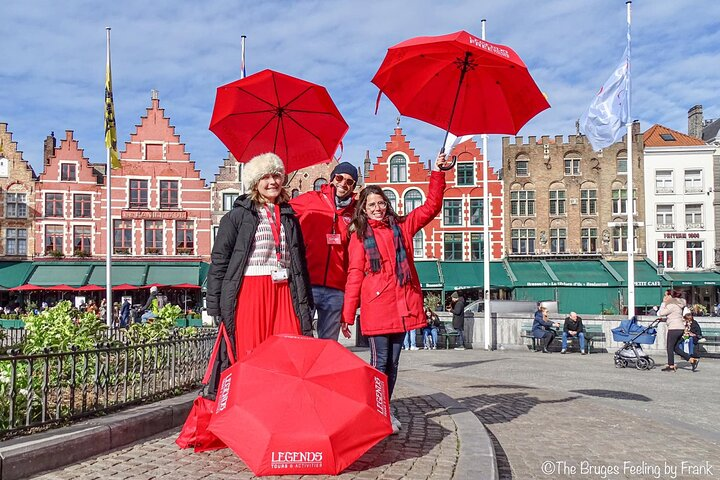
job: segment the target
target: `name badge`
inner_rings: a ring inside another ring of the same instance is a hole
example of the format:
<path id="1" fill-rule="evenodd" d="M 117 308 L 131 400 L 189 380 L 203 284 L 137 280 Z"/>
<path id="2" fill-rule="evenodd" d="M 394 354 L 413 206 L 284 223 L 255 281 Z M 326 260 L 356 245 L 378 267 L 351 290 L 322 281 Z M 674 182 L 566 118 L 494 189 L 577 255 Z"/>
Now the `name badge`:
<path id="1" fill-rule="evenodd" d="M 288 278 L 288 270 L 284 268 L 278 268 L 278 269 L 271 271 L 271 277 L 273 282 L 276 283 L 280 283 L 287 282 Z"/>
<path id="2" fill-rule="evenodd" d="M 326 238 L 328 246 L 329 245 L 341 245 L 341 235 L 339 234 L 326 234 Z"/>

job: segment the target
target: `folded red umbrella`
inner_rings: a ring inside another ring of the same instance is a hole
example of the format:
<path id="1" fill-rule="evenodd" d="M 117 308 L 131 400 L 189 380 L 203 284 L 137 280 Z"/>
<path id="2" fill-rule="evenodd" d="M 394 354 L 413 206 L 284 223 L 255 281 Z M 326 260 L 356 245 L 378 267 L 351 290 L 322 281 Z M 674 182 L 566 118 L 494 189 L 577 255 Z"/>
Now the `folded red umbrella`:
<path id="1" fill-rule="evenodd" d="M 294 77 L 270 70 L 265 70 L 231 83 L 218 87 L 210 128 L 240 162 L 246 162 L 258 154 L 273 152 L 283 160 L 287 172 L 331 160 L 349 127 L 324 87 Z"/>
<path id="2" fill-rule="evenodd" d="M 375 369 L 335 341 L 285 335 L 271 337 L 243 359 L 222 373 L 214 412 L 208 428 L 240 457 L 256 475 L 301 474 L 339 474 L 374 445 L 392 433 L 386 376 Z"/>
<path id="3" fill-rule="evenodd" d="M 484 41 L 464 31 L 445 35 L 412 38 L 389 48 L 385 58 L 372 81 L 392 102 L 401 114 L 424 121 L 444 129 L 458 136 L 469 134 L 515 134 L 532 118 L 550 106 L 538 88 L 520 57 L 509 47 Z"/>

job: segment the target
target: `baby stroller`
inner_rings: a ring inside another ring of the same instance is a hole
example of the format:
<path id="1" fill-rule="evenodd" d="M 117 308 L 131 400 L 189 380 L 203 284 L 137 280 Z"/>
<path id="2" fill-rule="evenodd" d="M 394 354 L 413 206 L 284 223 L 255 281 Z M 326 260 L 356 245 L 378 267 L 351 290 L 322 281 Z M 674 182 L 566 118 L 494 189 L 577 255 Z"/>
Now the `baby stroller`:
<path id="1" fill-rule="evenodd" d="M 649 370 L 655 367 L 655 361 L 642 350 L 642 344 L 649 345 L 654 344 L 656 337 L 656 328 L 661 319 L 657 319 L 648 326 L 644 327 L 638 324 L 636 316 L 630 319 L 621 321 L 620 325 L 612 330 L 613 340 L 617 342 L 622 342 L 623 346 L 614 353 L 614 363 L 617 368 L 623 368 L 634 365 L 638 370 Z"/>

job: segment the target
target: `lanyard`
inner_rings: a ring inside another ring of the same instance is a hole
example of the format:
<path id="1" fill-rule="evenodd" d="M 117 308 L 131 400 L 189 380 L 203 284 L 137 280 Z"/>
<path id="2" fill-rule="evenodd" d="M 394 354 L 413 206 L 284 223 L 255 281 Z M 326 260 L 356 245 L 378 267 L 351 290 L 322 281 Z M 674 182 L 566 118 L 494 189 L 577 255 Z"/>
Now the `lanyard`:
<path id="1" fill-rule="evenodd" d="M 280 235 L 281 231 L 279 207 L 275 204 L 273 204 L 274 212 L 274 219 L 270 212 L 270 208 L 266 203 L 265 209 L 271 228 L 274 239 L 276 255 L 277 257 L 278 265 L 280 265 L 281 259 L 281 246 L 280 241 L 281 237 Z"/>
<path id="2" fill-rule="evenodd" d="M 336 207 L 333 202 L 329 199 L 327 195 L 323 193 L 322 196 L 325 202 L 326 202 L 333 212 L 333 218 L 331 234 L 335 234 L 336 232 L 335 225 L 336 227 L 337 217 L 337 212 Z"/>

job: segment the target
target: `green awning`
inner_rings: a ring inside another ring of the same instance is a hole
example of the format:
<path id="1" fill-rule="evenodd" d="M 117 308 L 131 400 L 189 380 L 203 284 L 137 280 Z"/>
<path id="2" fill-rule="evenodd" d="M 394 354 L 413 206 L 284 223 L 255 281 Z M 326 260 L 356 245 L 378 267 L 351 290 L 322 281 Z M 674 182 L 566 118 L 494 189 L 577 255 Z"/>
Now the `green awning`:
<path id="1" fill-rule="evenodd" d="M 712 271 L 706 271 L 702 272 L 670 272 L 672 273 L 665 272 L 665 276 L 669 279 L 673 286 L 720 286 L 720 274 Z"/>
<path id="2" fill-rule="evenodd" d="M 483 262 L 440 262 L 444 283 L 444 287 L 445 291 L 478 288 L 483 288 L 484 283 L 483 278 Z M 490 262 L 490 284 L 491 288 L 512 288 L 512 283 L 505 270 L 501 262 Z"/>
<path id="3" fill-rule="evenodd" d="M 634 265 L 635 283 L 635 287 L 657 287 L 661 288 L 670 286 L 670 282 L 666 279 L 658 275 L 656 269 L 646 261 L 642 260 L 643 261 L 636 261 Z M 608 264 L 625 280 L 625 284 L 627 284 L 627 262 L 623 261 L 609 261 Z"/>
<path id="4" fill-rule="evenodd" d="M 200 284 L 202 288 L 206 289 L 207 287 L 207 278 L 209 270 L 210 264 L 206 262 L 201 262 L 200 265 Z"/>
<path id="5" fill-rule="evenodd" d="M 32 272 L 25 283 L 40 286 L 54 286 L 63 284 L 71 286 L 81 286 L 87 284 L 88 275 L 92 268 L 92 264 L 87 262 L 36 262 Z"/>
<path id="6" fill-rule="evenodd" d="M 516 262 L 508 262 L 509 267 L 517 280 L 514 283 L 515 286 L 541 287 L 555 286 L 557 282 L 553 280 L 540 262 L 532 261 L 520 261 Z"/>
<path id="7" fill-rule="evenodd" d="M 148 269 L 147 277 L 144 284 L 152 284 L 171 285 L 182 284 L 203 285 L 200 281 L 200 263 L 194 262 L 185 264 L 171 263 L 160 265 L 150 265 Z"/>
<path id="8" fill-rule="evenodd" d="M 24 284 L 33 266 L 33 263 L 28 261 L 21 261 L 17 262 L 0 262 L 0 290 L 13 288 Z"/>
<path id="9" fill-rule="evenodd" d="M 145 280 L 147 265 L 143 264 L 131 264 L 113 263 L 112 268 L 112 282 L 113 286 L 117 285 L 126 284 L 137 286 L 142 286 L 146 284 Z M 91 273 L 87 283 L 102 286 L 106 286 L 106 266 L 103 264 L 96 264 Z"/>
<path id="10" fill-rule="evenodd" d="M 590 261 L 555 261 L 547 262 L 548 265 L 558 279 L 557 286 L 586 287 L 614 287 L 620 284 L 603 265 L 600 261 Z"/>
<path id="11" fill-rule="evenodd" d="M 416 261 L 415 266 L 420 282 L 422 289 L 443 289 L 443 282 L 440 273 L 438 262 L 434 260 L 432 261 Z"/>

